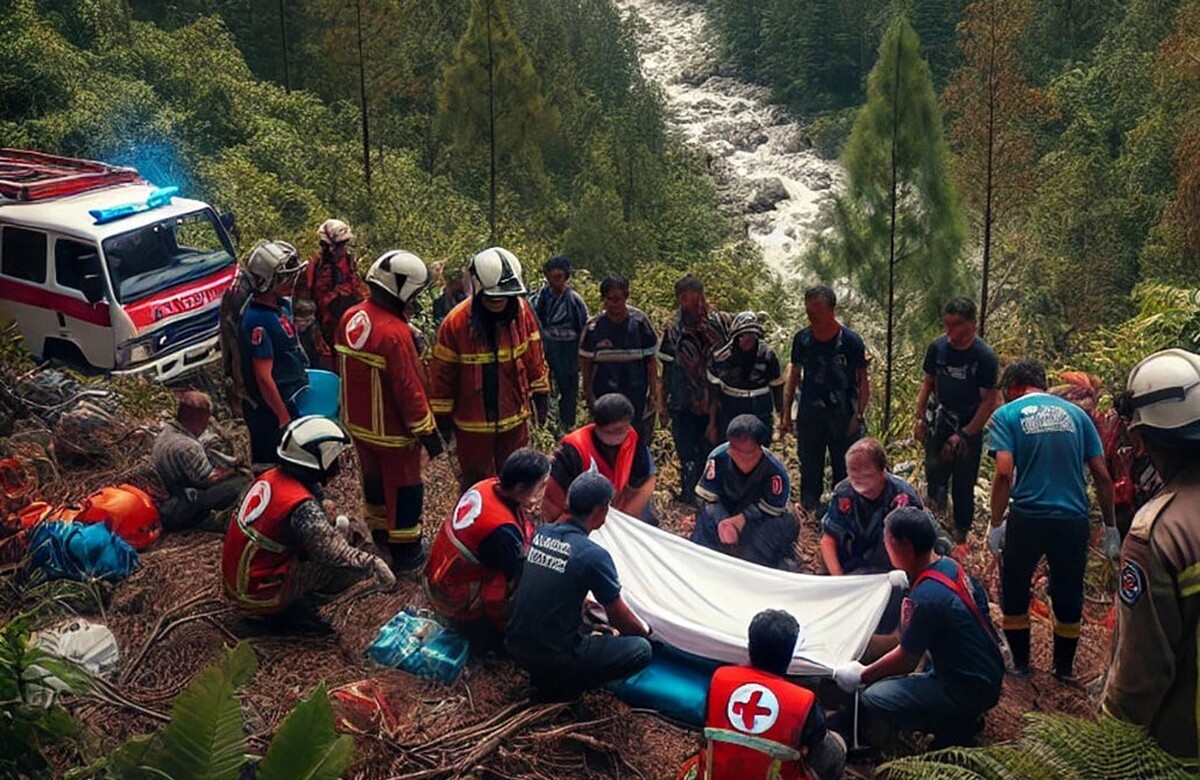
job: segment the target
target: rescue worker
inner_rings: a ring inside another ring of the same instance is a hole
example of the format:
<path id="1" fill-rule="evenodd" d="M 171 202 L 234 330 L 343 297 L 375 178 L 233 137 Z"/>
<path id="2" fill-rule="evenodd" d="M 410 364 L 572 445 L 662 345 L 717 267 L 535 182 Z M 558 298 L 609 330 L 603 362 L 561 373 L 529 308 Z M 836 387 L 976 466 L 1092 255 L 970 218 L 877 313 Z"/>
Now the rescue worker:
<path id="1" fill-rule="evenodd" d="M 989 452 L 996 462 L 991 494 L 991 515 L 988 544 L 1001 561 L 1001 601 L 1004 631 L 1013 656 L 1014 674 L 1029 674 L 1030 640 L 1029 608 L 1031 579 L 1043 554 L 1047 559 L 1050 576 L 1049 590 L 1054 615 L 1053 674 L 1062 679 L 1073 680 L 1073 665 L 1080 631 L 1089 535 L 1089 504 L 1083 466 L 1090 472 L 1103 519 L 1105 555 L 1114 560 L 1119 554 L 1119 535 L 1114 522 L 1112 485 L 1096 429 L 1088 415 L 1076 405 L 1047 393 L 1045 368 L 1035 360 L 1021 360 L 1007 367 L 1000 382 L 1007 403 L 998 409 L 988 422 Z"/>
<path id="2" fill-rule="evenodd" d="M 653 463 L 648 447 L 640 441 L 632 427 L 633 405 L 622 395 L 610 392 L 597 399 L 593 413 L 593 422 L 578 429 L 563 437 L 553 455 L 549 481 L 542 507 L 544 521 L 553 522 L 566 514 L 568 489 L 575 479 L 585 471 L 596 470 L 613 484 L 615 495 L 611 505 L 618 510 L 656 525 L 659 521 L 652 511 L 651 502 L 656 480 Z"/>
<path id="3" fill-rule="evenodd" d="M 717 669 L 710 682 L 706 702 L 705 739 L 707 748 L 691 759 L 680 774 L 680 780 L 841 780 L 846 758 L 846 742 L 836 733 L 826 728 L 824 714 L 813 692 L 786 679 L 799 635 L 799 623 L 786 611 L 770 609 L 756 613 L 748 628 L 750 666 L 724 666 Z"/>
<path id="4" fill-rule="evenodd" d="M 367 297 L 368 291 L 359 274 L 356 257 L 349 247 L 354 238 L 353 230 L 344 222 L 337 219 L 327 219 L 317 230 L 319 243 L 317 251 L 309 262 L 304 288 L 299 296 L 311 300 L 316 308 L 316 321 L 321 339 L 327 347 L 335 344 L 335 333 L 344 313 Z"/>
<path id="5" fill-rule="evenodd" d="M 983 715 L 999 701 L 1005 667 L 995 630 L 988 617 L 987 597 L 981 585 L 967 575 L 959 563 L 938 554 L 934 546 L 939 535 L 931 515 L 915 507 L 901 507 L 890 512 L 885 520 L 885 542 L 893 567 L 905 571 L 912 586 L 902 606 L 899 645 L 867 667 L 856 661 L 834 668 L 834 681 L 848 694 L 865 684 L 860 700 L 868 734 L 901 729 L 934 734 L 933 748 L 973 744 L 983 725 Z M 926 671 L 912 674 L 926 652 L 932 660 Z"/>
<path id="6" fill-rule="evenodd" d="M 312 614 L 316 604 L 367 576 L 373 576 L 383 588 L 392 588 L 397 580 L 383 559 L 353 547 L 322 509 L 323 487 L 338 474 L 340 456 L 350 441 L 335 421 L 319 416 L 305 416 L 288 425 L 278 449 L 279 465 L 261 474 L 248 488 L 227 530 L 222 549 L 221 566 L 224 591 L 242 614 L 272 617 L 270 623 L 281 628 L 330 630 Z"/>
<path id="7" fill-rule="evenodd" d="M 892 567 L 884 542 L 884 518 L 894 509 L 910 506 L 920 509 L 924 507 L 914 488 L 907 482 L 889 473 L 886 451 L 878 440 L 866 437 L 854 443 L 846 453 L 847 478 L 835 486 L 832 499 L 822 523 L 821 552 L 827 572 L 835 576 L 846 574 L 875 574 L 890 571 Z"/>
<path id="8" fill-rule="evenodd" d="M 650 443 L 652 433 L 654 408 L 648 405 L 649 399 L 658 397 L 658 376 L 655 358 L 658 344 L 657 336 L 647 316 L 637 308 L 628 305 L 631 284 L 624 277 L 614 274 L 605 278 L 599 286 L 604 310 L 588 319 L 579 344 L 579 354 L 583 387 L 589 410 L 593 409 L 597 398 L 607 393 L 615 392 L 627 396 L 634 408 L 634 427 L 640 441 Z"/>
<path id="9" fill-rule="evenodd" d="M 950 300 L 944 307 L 942 317 L 945 333 L 928 345 L 923 362 L 924 378 L 918 394 L 913 437 L 925 446 L 925 468 L 931 507 L 939 514 L 946 510 L 948 486 L 953 505 L 953 523 L 955 542 L 965 544 L 974 517 L 974 491 L 978 476 L 983 443 L 983 429 L 992 413 L 1002 403 L 996 386 L 999 364 L 995 353 L 976 333 L 976 305 L 971 299 L 961 297 Z"/>
<path id="10" fill-rule="evenodd" d="M 745 414 L 734 418 L 726 432 L 728 441 L 712 451 L 696 491 L 702 506 L 696 515 L 691 540 L 707 548 L 720 551 L 770 568 L 783 568 L 786 559 L 792 556 L 799 532 L 798 520 L 789 510 L 790 483 L 785 465 L 766 449 L 771 437 L 771 429 L 755 416 Z"/>
<path id="11" fill-rule="evenodd" d="M 783 409 L 784 379 L 778 358 L 773 350 L 765 343 L 763 329 L 754 312 L 742 312 L 734 317 L 727 342 L 713 353 L 707 377 L 713 388 L 707 437 L 715 445 L 723 439 L 722 433 L 733 418 L 741 414 L 752 414 L 764 422 L 770 431 L 775 429 L 774 411 Z"/>
<path id="12" fill-rule="evenodd" d="M 1196 521 L 1196 508 L 1200 503 L 1200 356 L 1178 349 L 1167 349 L 1145 358 L 1129 374 L 1123 412 L 1130 417 L 1132 434 L 1143 443 L 1164 483 L 1162 491 L 1139 510 L 1122 547 L 1118 594 L 1119 598 L 1113 660 L 1101 699 L 1104 713 L 1145 727 L 1163 749 L 1175 756 L 1195 760 L 1200 753 L 1200 694 L 1198 690 L 1197 644 L 1200 639 L 1200 526 Z"/>
<path id="13" fill-rule="evenodd" d="M 558 422 L 564 432 L 575 429 L 579 388 L 579 341 L 589 318 L 587 306 L 579 295 L 569 284 L 573 269 L 569 257 L 557 256 L 547 261 L 542 268 L 547 282 L 534 296 L 534 310 L 540 324 L 545 356 L 558 393 Z"/>
<path id="14" fill-rule="evenodd" d="M 708 381 L 707 372 L 713 352 L 728 340 L 728 330 L 731 323 L 730 315 L 710 308 L 705 297 L 703 283 L 693 275 L 687 274 L 676 282 L 674 289 L 678 308 L 672 319 L 664 329 L 659 345 L 658 358 L 662 365 L 661 391 L 657 403 L 659 417 L 664 421 L 669 418 L 679 464 L 681 488 L 680 502 L 696 506 L 695 488 L 711 448 L 719 442 L 707 436 L 710 417 L 712 389 Z"/>
<path id="15" fill-rule="evenodd" d="M 250 254 L 245 269 L 254 292 L 241 317 L 239 327 L 239 349 L 242 359 L 242 376 L 245 383 L 242 410 L 249 434 L 252 465 L 258 472 L 274 463 L 283 428 L 298 415 L 298 402 L 308 386 L 307 361 L 292 321 L 290 296 L 299 275 L 305 267 L 293 246 L 281 241 L 260 241 Z"/>
<path id="16" fill-rule="evenodd" d="M 202 526 L 212 514 L 233 507 L 248 482 L 237 471 L 223 464 L 214 464 L 199 437 L 206 431 L 212 416 L 212 401 L 207 394 L 197 391 L 189 391 L 180 395 L 175 419 L 166 421 L 151 447 L 151 461 L 169 497 L 158 505 L 163 530 L 168 532 Z"/>
<path id="17" fill-rule="evenodd" d="M 839 322 L 836 316 L 836 294 L 829 286 L 817 285 L 806 290 L 804 298 L 805 309 L 810 325 L 797 333 L 793 339 L 790 364 L 779 429 L 785 435 L 792 424 L 792 405 L 799 387 L 800 393 L 795 429 L 800 470 L 800 502 L 805 512 L 815 512 L 822 496 L 825 461 L 828 452 L 834 486 L 846 478 L 845 451 L 863 432 L 864 413 L 870 397 L 868 369 L 870 359 L 865 344 L 859 334 Z"/>
<path id="18" fill-rule="evenodd" d="M 568 491 L 569 518 L 559 523 L 539 526 L 535 532 L 516 593 L 512 615 L 504 646 L 518 665 L 530 674 L 534 700 L 565 701 L 610 681 L 628 678 L 648 665 L 651 658 L 650 628 L 623 600 L 618 576 L 610 554 L 587 536 L 605 523 L 613 493 L 612 484 L 599 473 L 587 471 L 575 480 Z M 582 608 L 589 591 L 606 612 L 609 624 L 621 635 L 583 633 Z"/>
<path id="19" fill-rule="evenodd" d="M 335 337 L 341 378 L 341 413 L 343 424 L 353 440 L 358 457 L 368 523 L 379 546 L 388 545 L 394 571 L 411 571 L 424 562 L 421 525 L 424 491 L 421 469 L 422 447 L 431 459 L 441 455 L 443 447 L 427 397 L 425 373 L 414 332 L 408 321 L 409 308 L 431 279 L 423 260 L 408 252 L 397 250 L 384 253 L 373 263 L 366 275 L 370 298 L 346 310 Z"/>
<path id="20" fill-rule="evenodd" d="M 528 420 L 532 401 L 539 425 L 546 421 L 550 385 L 537 320 L 526 299 L 520 261 L 507 249 L 492 247 L 477 254 L 468 266 L 474 293 L 450 312 L 439 328 L 430 366 L 430 404 L 444 438 L 457 437 L 456 453 L 461 469 L 461 490 L 494 475 L 510 453 L 529 443 Z"/>
<path id="21" fill-rule="evenodd" d="M 453 620 L 485 625 L 500 632 L 506 627 L 511 613 L 513 596 L 533 532 L 536 506 L 541 501 L 551 465 L 546 455 L 529 448 L 522 448 L 509 455 L 501 468 L 499 477 L 485 479 L 465 492 L 445 520 L 433 544 L 430 557 L 425 567 L 423 582 L 431 604 L 438 613 Z"/>

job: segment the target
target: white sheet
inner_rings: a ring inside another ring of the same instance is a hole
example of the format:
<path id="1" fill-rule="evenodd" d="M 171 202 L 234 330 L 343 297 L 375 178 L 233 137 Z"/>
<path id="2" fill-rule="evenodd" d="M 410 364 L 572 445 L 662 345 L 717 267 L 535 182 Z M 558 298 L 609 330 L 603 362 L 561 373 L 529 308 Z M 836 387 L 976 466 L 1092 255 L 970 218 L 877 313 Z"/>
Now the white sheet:
<path id="1" fill-rule="evenodd" d="M 625 600 L 652 626 L 655 636 L 691 654 L 729 663 L 747 663 L 747 629 L 754 614 L 768 608 L 787 609 L 801 624 L 801 635 L 788 673 L 796 675 L 830 675 L 833 667 L 860 657 L 890 598 L 893 578 L 903 583 L 904 573 L 834 577 L 797 574 L 765 568 L 707 549 L 678 536 L 648 525 L 612 509 L 604 526 L 591 534 L 594 540 L 610 552 L 616 566 Z"/>

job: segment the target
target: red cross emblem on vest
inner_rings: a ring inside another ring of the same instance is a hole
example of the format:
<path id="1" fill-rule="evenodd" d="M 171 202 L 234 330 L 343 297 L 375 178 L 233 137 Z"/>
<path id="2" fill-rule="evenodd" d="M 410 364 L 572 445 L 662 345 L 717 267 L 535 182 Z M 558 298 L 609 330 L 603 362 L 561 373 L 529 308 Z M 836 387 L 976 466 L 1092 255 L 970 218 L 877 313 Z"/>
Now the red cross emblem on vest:
<path id="1" fill-rule="evenodd" d="M 727 708 L 727 716 L 731 725 L 739 731 L 751 734 L 760 734 L 771 728 L 777 721 L 780 709 L 777 697 L 769 688 L 757 683 L 748 683 L 736 688 L 730 696 Z"/>

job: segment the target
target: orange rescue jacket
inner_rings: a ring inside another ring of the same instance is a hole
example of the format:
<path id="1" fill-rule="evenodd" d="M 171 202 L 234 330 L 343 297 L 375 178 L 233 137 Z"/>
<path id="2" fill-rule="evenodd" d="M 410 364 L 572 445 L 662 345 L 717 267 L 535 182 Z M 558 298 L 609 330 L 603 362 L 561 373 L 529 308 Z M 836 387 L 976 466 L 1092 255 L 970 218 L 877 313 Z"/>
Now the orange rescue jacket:
<path id="1" fill-rule="evenodd" d="M 618 450 L 615 463 L 609 463 L 600 453 L 596 447 L 593 432 L 596 424 L 591 423 L 564 436 L 560 443 L 571 446 L 579 453 L 585 471 L 594 468 L 612 483 L 615 495 L 619 495 L 629 482 L 634 459 L 638 444 L 638 434 L 631 428 Z"/>
<path id="2" fill-rule="evenodd" d="M 292 597 L 291 585 L 299 546 L 288 524 L 292 511 L 302 502 L 313 498 L 312 493 L 299 481 L 274 468 L 263 473 L 248 489 L 230 522 L 222 549 L 221 566 L 224 591 L 243 613 L 265 614 L 283 611 Z"/>
<path id="3" fill-rule="evenodd" d="M 435 415 L 451 415 L 456 426 L 463 431 L 479 433 L 501 433 L 518 428 L 530 415 L 529 404 L 533 395 L 550 393 L 549 372 L 544 358 L 538 323 L 530 305 L 524 298 L 518 298 L 519 310 L 512 322 L 497 328 L 497 344 L 490 348 L 472 316 L 473 295 L 454 307 L 440 325 L 430 365 L 430 404 Z M 488 420 L 484 396 L 484 366 L 498 364 L 498 395 L 496 420 Z"/>
<path id="4" fill-rule="evenodd" d="M 427 398 L 425 372 L 417 352 L 412 329 L 404 317 L 368 299 L 348 309 L 335 334 L 341 380 L 341 414 L 344 427 L 356 441 L 380 447 L 399 448 L 418 446 L 419 438 L 435 431 L 435 421 Z"/>
<path id="5" fill-rule="evenodd" d="M 504 629 L 510 616 L 513 585 L 504 573 L 489 568 L 478 560 L 479 546 L 492 532 L 508 523 L 519 529 L 527 551 L 534 526 L 519 510 L 515 511 L 495 493 L 500 479 L 493 477 L 480 482 L 465 492 L 443 524 L 433 544 L 425 569 L 424 581 L 431 603 L 440 614 L 459 620 L 468 621 L 486 617 L 496 628 Z"/>
<path id="6" fill-rule="evenodd" d="M 810 777 L 799 748 L 802 729 L 816 698 L 812 692 L 781 677 L 747 666 L 725 666 L 715 672 L 708 692 L 705 734 L 706 746 L 701 758 L 702 770 L 699 776 L 707 780 L 800 780 Z"/>

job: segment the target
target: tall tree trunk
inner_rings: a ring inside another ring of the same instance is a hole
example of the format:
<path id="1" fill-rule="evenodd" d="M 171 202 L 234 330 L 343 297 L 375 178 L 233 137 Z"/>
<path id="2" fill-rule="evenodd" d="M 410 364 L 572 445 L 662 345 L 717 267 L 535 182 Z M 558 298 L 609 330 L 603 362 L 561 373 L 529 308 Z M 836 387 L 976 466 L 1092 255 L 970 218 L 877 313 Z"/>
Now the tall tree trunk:
<path id="1" fill-rule="evenodd" d="M 985 192 L 983 250 L 979 315 L 979 334 L 981 338 L 986 338 L 986 323 L 988 311 L 989 295 L 993 192 L 995 125 L 995 111 L 997 96 L 995 52 L 996 48 L 995 28 L 996 20 L 993 18 L 990 30 L 990 44 L 987 83 L 988 115 L 986 147 L 985 182 Z"/>
<path id="2" fill-rule="evenodd" d="M 365 80 L 365 65 L 363 49 L 363 34 L 361 8 L 361 0 L 356 0 L 355 6 L 356 14 L 358 62 L 359 68 L 360 104 L 362 131 L 363 163 L 364 176 L 369 196 L 371 187 L 370 146 L 369 131 L 369 113 Z"/>
<path id="3" fill-rule="evenodd" d="M 279 0 L 279 13 L 281 42 L 283 65 L 283 79 L 286 93 L 290 95 L 291 89 L 289 58 L 289 52 L 285 11 L 285 0 Z"/>
<path id="4" fill-rule="evenodd" d="M 497 190 L 496 173 L 496 139 L 495 118 L 494 71 L 492 29 L 492 1 L 488 0 L 487 15 L 488 84 L 489 128 L 489 163 L 490 167 L 489 194 L 489 243 L 493 246 L 497 244 L 496 218 L 496 194 Z"/>
<path id="5" fill-rule="evenodd" d="M 895 281 L 896 249 L 896 222 L 898 191 L 897 141 L 899 124 L 899 80 L 902 39 L 897 42 L 895 60 L 892 110 L 893 116 L 891 146 L 891 177 L 888 276 L 888 291 L 886 337 L 886 359 L 884 413 L 882 431 L 885 442 L 890 440 L 890 430 L 893 384 Z"/>

